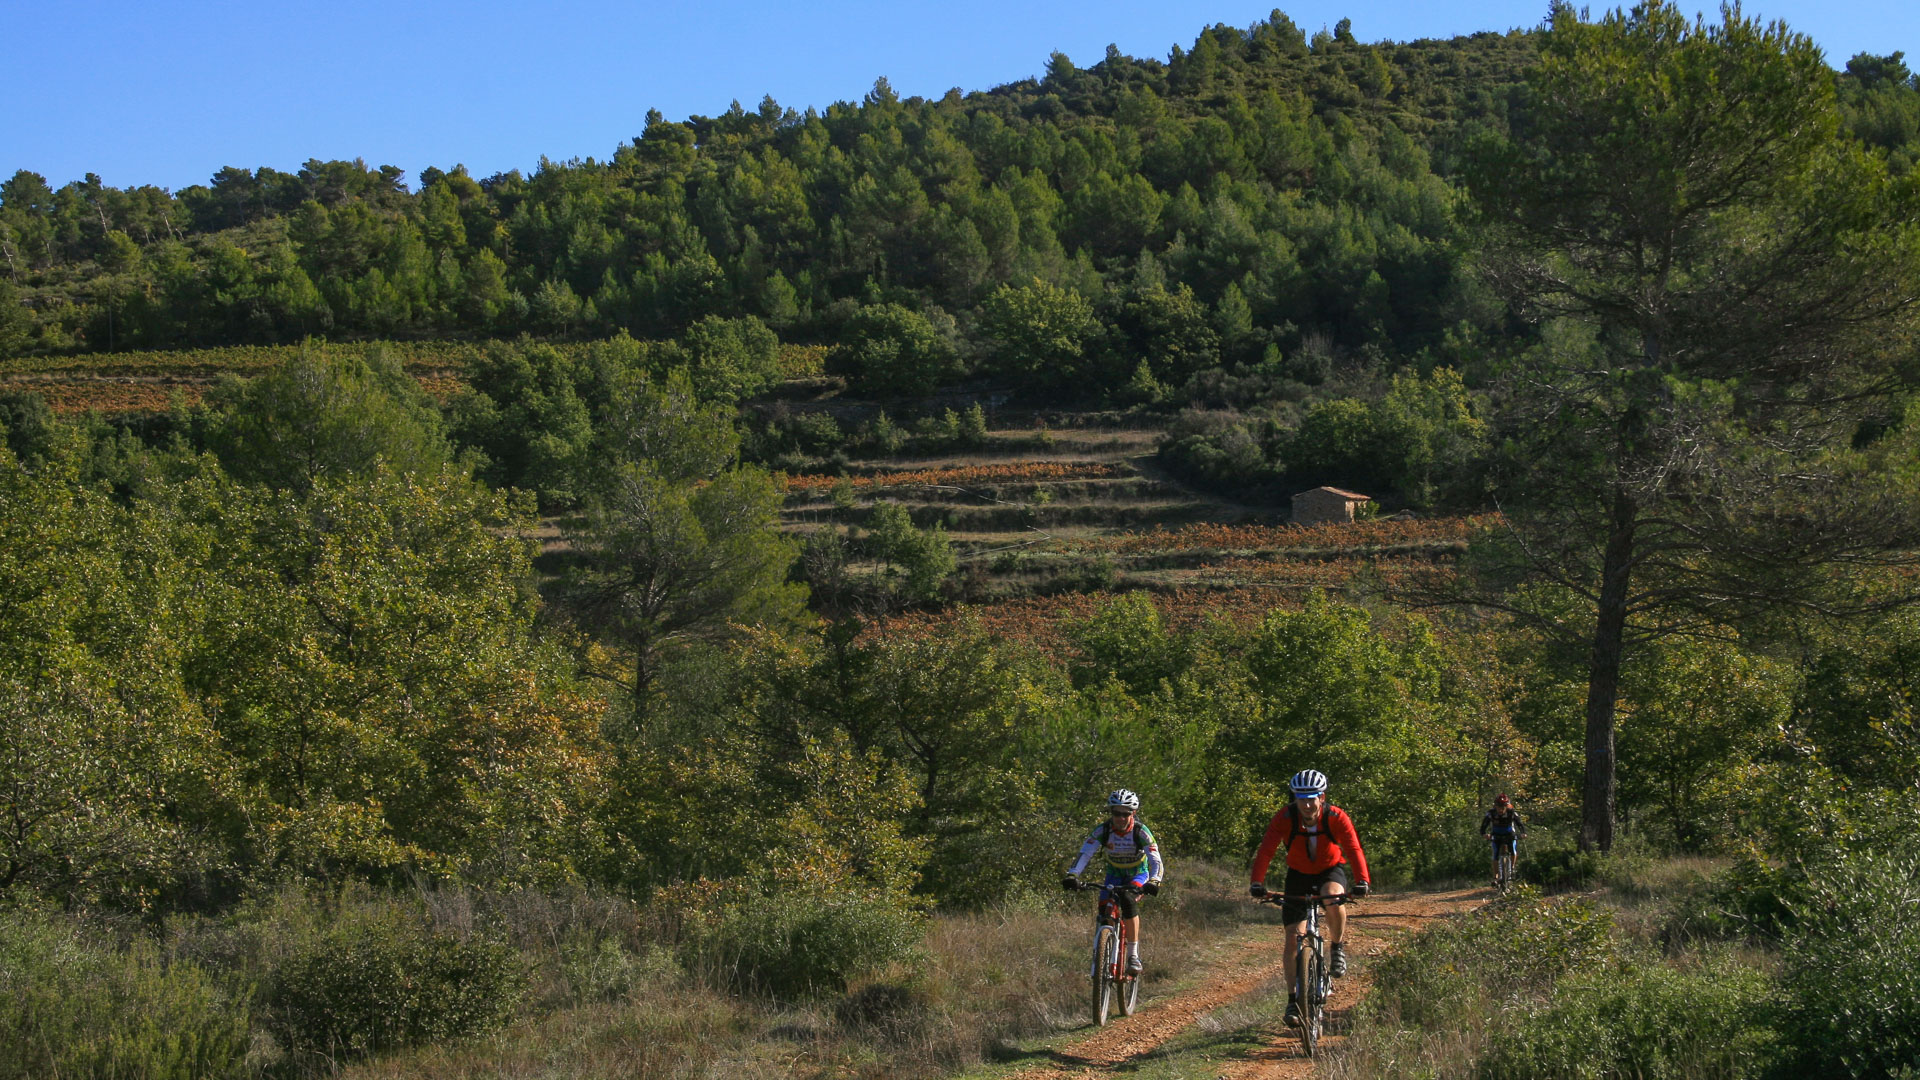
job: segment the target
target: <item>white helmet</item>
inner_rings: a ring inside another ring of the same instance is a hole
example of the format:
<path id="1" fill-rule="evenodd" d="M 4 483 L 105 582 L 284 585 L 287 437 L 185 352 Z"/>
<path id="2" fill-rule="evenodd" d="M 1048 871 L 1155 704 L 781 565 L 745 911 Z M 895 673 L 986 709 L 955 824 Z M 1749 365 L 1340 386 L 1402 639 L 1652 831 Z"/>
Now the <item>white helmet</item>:
<path id="1" fill-rule="evenodd" d="M 1119 789 L 1110 793 L 1107 800 L 1107 806 L 1110 811 L 1116 809 L 1123 809 L 1133 812 L 1137 812 L 1140 805 L 1140 797 L 1134 792 L 1127 789 Z"/>
<path id="2" fill-rule="evenodd" d="M 1293 796 L 1304 798 L 1325 795 L 1328 785 L 1327 777 L 1317 770 L 1307 769 L 1295 774 L 1289 783 Z"/>

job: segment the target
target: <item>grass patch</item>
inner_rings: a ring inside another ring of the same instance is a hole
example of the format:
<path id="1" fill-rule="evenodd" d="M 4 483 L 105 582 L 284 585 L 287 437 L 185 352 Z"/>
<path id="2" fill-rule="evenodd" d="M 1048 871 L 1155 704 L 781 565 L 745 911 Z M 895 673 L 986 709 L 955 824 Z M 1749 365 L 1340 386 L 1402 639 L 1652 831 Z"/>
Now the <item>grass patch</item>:
<path id="1" fill-rule="evenodd" d="M 1669 929 L 1713 890 L 1723 862 L 1697 858 L 1661 859 L 1629 853 L 1573 867 L 1593 891 L 1550 898 L 1527 886 L 1455 924 L 1427 928 L 1376 967 L 1376 989 L 1359 1011 L 1355 1034 L 1323 1061 L 1321 1075 L 1336 1080 L 1409 1075 L 1444 1080 L 1492 1080 L 1497 1077 L 1580 1078 L 1766 1078 L 1782 1074 L 1791 1057 L 1780 1021 L 1780 984 L 1774 955 L 1746 944 L 1673 935 Z M 1838 1001 L 1852 993 L 1831 987 Z"/>

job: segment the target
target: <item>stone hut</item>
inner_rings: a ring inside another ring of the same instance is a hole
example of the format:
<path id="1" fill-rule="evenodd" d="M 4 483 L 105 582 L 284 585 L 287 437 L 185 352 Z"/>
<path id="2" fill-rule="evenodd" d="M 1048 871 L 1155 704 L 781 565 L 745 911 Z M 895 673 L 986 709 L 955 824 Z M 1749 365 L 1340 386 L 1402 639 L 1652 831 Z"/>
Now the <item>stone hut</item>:
<path id="1" fill-rule="evenodd" d="M 1354 521 L 1357 507 L 1372 500 L 1370 496 L 1332 487 L 1322 486 L 1292 496 L 1292 520 L 1294 524 L 1307 525 Z"/>

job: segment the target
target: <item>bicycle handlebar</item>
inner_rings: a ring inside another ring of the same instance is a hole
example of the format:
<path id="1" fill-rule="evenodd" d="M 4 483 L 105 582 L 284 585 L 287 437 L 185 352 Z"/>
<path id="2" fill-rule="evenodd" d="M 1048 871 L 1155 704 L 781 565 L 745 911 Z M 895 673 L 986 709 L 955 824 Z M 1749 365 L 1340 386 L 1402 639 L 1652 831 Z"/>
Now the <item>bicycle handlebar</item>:
<path id="1" fill-rule="evenodd" d="M 1136 896 L 1149 895 L 1143 887 L 1129 884 L 1121 884 L 1107 885 L 1102 883 L 1078 882 L 1079 891 L 1092 891 L 1106 889 L 1110 889 L 1117 892 L 1124 892 Z"/>
<path id="2" fill-rule="evenodd" d="M 1358 902 L 1360 898 L 1350 893 L 1343 893 L 1335 895 L 1303 894 L 1284 894 L 1270 892 L 1261 897 L 1256 898 L 1256 902 L 1263 903 L 1280 904 L 1286 901 L 1301 901 L 1314 902 L 1323 905 L 1339 905 Z"/>

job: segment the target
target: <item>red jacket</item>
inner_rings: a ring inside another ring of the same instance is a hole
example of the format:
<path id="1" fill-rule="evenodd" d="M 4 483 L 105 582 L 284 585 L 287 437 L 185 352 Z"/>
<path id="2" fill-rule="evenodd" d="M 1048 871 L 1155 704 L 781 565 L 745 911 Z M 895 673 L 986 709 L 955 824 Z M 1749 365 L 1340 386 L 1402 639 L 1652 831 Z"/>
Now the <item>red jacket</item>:
<path id="1" fill-rule="evenodd" d="M 1271 861 L 1279 846 L 1292 833 L 1293 837 L 1287 853 L 1286 866 L 1305 874 L 1320 874 L 1339 864 L 1350 862 L 1357 871 L 1356 881 L 1370 881 L 1370 875 L 1360 842 L 1349 815 L 1338 807 L 1328 804 L 1322 811 L 1319 825 L 1311 830 L 1303 823 L 1296 825 L 1293 805 L 1286 806 L 1274 815 L 1266 829 L 1254 860 L 1251 879 L 1255 883 L 1264 882 Z"/>

